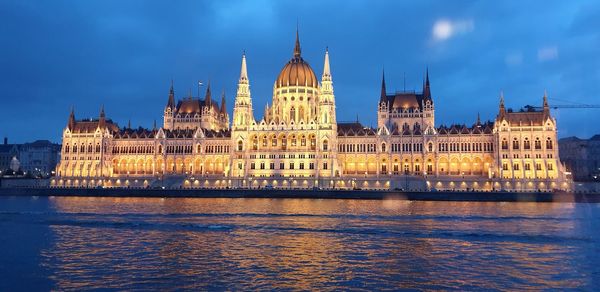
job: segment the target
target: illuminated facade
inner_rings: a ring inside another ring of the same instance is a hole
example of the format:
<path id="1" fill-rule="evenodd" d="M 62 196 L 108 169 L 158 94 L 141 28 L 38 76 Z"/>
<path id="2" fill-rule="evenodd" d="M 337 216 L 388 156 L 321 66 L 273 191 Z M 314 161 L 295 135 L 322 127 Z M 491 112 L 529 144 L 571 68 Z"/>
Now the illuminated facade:
<path id="1" fill-rule="evenodd" d="M 366 127 L 357 122 L 337 122 L 333 82 L 327 50 L 320 82 L 309 64 L 302 58 L 299 38 L 297 34 L 293 56 L 282 69 L 273 86 L 272 103 L 265 106 L 263 118 L 257 120 L 254 115 L 245 53 L 242 58 L 231 126 L 223 95 L 219 106 L 212 98 L 209 85 L 204 99 L 188 97 L 176 102 L 172 83 L 164 113 L 162 127 L 150 129 L 120 128 L 105 117 L 103 108 L 98 119 L 77 121 L 72 111 L 63 134 L 62 160 L 57 167 L 57 176 L 52 183 L 57 186 L 77 186 L 86 185 L 154 187 L 230 187 L 412 189 L 446 189 L 513 190 L 570 189 L 559 160 L 555 119 L 551 117 L 546 94 L 543 98 L 543 110 L 515 112 L 505 109 L 503 95 L 500 99 L 499 111 L 495 121 L 482 122 L 478 119 L 473 125 L 435 126 L 435 108 L 427 73 L 422 92 L 400 92 L 388 94 L 383 77 L 377 111 L 377 128 Z"/>

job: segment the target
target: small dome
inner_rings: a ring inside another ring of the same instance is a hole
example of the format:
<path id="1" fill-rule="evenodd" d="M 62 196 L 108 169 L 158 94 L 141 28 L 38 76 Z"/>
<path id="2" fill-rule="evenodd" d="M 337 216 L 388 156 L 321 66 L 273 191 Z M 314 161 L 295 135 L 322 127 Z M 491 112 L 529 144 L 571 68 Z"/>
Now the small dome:
<path id="1" fill-rule="evenodd" d="M 276 88 L 280 88 L 288 86 L 304 86 L 318 88 L 318 84 L 316 76 L 309 64 L 302 59 L 298 31 L 296 34 L 296 42 L 294 50 L 294 56 L 282 69 L 275 83 Z"/>

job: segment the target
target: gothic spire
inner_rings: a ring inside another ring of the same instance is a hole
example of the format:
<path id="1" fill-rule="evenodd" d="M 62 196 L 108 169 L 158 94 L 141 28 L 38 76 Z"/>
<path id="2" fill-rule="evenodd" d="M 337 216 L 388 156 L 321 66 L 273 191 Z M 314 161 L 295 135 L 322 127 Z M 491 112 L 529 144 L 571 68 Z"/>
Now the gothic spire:
<path id="1" fill-rule="evenodd" d="M 549 115 L 550 110 L 549 107 L 548 101 L 547 94 L 546 90 L 544 90 L 543 103 L 543 111 L 545 115 Z"/>
<path id="2" fill-rule="evenodd" d="M 220 108 L 221 113 L 226 113 L 227 109 L 226 111 L 226 104 L 225 91 L 224 88 L 222 93 L 221 100 L 221 110 Z"/>
<path id="3" fill-rule="evenodd" d="M 381 90 L 380 99 L 380 103 L 383 103 L 387 101 L 386 85 L 385 82 L 385 73 L 383 68 L 382 73 L 382 81 Z"/>
<path id="4" fill-rule="evenodd" d="M 239 82 L 248 82 L 248 75 L 247 71 L 246 58 L 245 52 L 244 50 L 242 57 L 242 62 L 241 66 L 240 77 Z"/>
<path id="5" fill-rule="evenodd" d="M 171 80 L 171 85 L 170 87 L 168 100 L 167 107 L 169 107 L 174 108 L 175 106 L 174 93 L 174 89 L 173 80 Z"/>
<path id="6" fill-rule="evenodd" d="M 504 101 L 504 97 L 503 92 L 501 89 L 500 96 L 500 108 L 503 109 L 505 108 Z"/>
<path id="7" fill-rule="evenodd" d="M 426 73 L 426 77 L 424 86 L 423 91 L 423 97 L 426 99 L 431 99 L 430 85 L 428 72 L 428 68 L 427 66 Z"/>
<path id="8" fill-rule="evenodd" d="M 75 119 L 74 108 L 72 105 L 71 111 L 69 117 L 68 123 L 68 127 L 69 129 L 73 129 L 75 125 Z"/>
<path id="9" fill-rule="evenodd" d="M 101 128 L 105 126 L 106 120 L 104 108 L 104 107 L 102 104 L 99 116 L 99 127 L 101 127 Z"/>
<path id="10" fill-rule="evenodd" d="M 211 96 L 210 81 L 209 79 L 206 92 L 205 97 L 205 102 L 206 106 L 208 106 L 212 103 Z"/>
<path id="11" fill-rule="evenodd" d="M 301 56 L 301 50 L 299 38 L 299 30 L 297 26 L 296 37 L 296 39 L 294 51 L 294 57 L 296 58 L 300 58 Z"/>
<path id="12" fill-rule="evenodd" d="M 326 47 L 325 57 L 323 73 L 323 79 L 325 79 L 327 77 L 331 77 L 330 67 L 329 60 L 328 47 Z"/>

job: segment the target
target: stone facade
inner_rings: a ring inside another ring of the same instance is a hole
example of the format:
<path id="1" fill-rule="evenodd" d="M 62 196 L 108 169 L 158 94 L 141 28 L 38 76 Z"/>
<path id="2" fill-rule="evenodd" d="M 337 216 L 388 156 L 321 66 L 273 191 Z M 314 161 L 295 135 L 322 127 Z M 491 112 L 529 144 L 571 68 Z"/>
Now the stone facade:
<path id="1" fill-rule="evenodd" d="M 150 129 L 121 128 L 106 118 L 102 109 L 98 119 L 76 121 L 73 111 L 63 132 L 62 160 L 57 169 L 58 177 L 52 183 L 57 186 L 78 186 L 83 185 L 165 187 L 215 187 L 332 188 L 530 190 L 570 189 L 571 183 L 565 178 L 556 143 L 556 121 L 550 114 L 545 94 L 543 98 L 543 111 L 514 111 L 504 109 L 504 99 L 501 95 L 498 114 L 494 121 L 481 122 L 479 118 L 471 125 L 435 126 L 435 105 L 427 72 L 422 92 L 387 92 L 384 77 L 377 109 L 378 128 L 365 127 L 358 122 L 343 123 L 336 120 L 335 96 L 328 51 L 325 52 L 323 70 L 319 83 L 311 66 L 302 58 L 299 38 L 296 34 L 296 43 L 292 57 L 281 71 L 273 86 L 272 103 L 266 105 L 263 118 L 255 119 L 246 58 L 243 54 L 231 125 L 222 99 L 220 108 L 212 99 L 209 86 L 204 100 L 187 97 L 176 103 L 172 84 L 163 116 L 163 127 Z"/>

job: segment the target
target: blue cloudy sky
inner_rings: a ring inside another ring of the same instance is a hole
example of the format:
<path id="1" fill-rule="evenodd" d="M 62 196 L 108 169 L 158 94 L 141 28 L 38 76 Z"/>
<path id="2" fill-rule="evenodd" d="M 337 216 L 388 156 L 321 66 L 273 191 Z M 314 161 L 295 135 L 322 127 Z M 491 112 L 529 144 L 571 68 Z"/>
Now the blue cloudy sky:
<path id="1" fill-rule="evenodd" d="M 105 105 L 107 115 L 123 126 L 130 119 L 133 126 L 151 127 L 155 118 L 160 125 L 171 77 L 178 97 L 186 96 L 199 80 L 210 80 L 214 94 L 225 90 L 231 113 L 242 51 L 246 51 L 256 117 L 261 117 L 265 103 L 271 100 L 273 81 L 292 54 L 296 23 L 299 22 L 303 55 L 320 77 L 325 47 L 329 47 L 339 120 L 355 120 L 357 115 L 366 125 L 376 125 L 376 105 L 379 94 L 382 69 L 385 65 L 388 90 L 420 89 L 425 68 L 429 66 L 438 124 L 473 123 L 479 111 L 483 120 L 495 118 L 500 90 L 504 92 L 507 106 L 517 108 L 529 104 L 540 105 L 545 88 L 552 104 L 600 104 L 600 1 L 405 1 L 227 1 L 39 1 L 5 0 L 0 2 L 0 134 L 15 143 L 38 139 L 59 141 L 71 107 L 75 107 L 77 118 L 96 117 L 101 105 Z M 587 137 L 600 132 L 600 109 L 561 109 L 553 111 L 559 122 L 559 136 Z"/>

